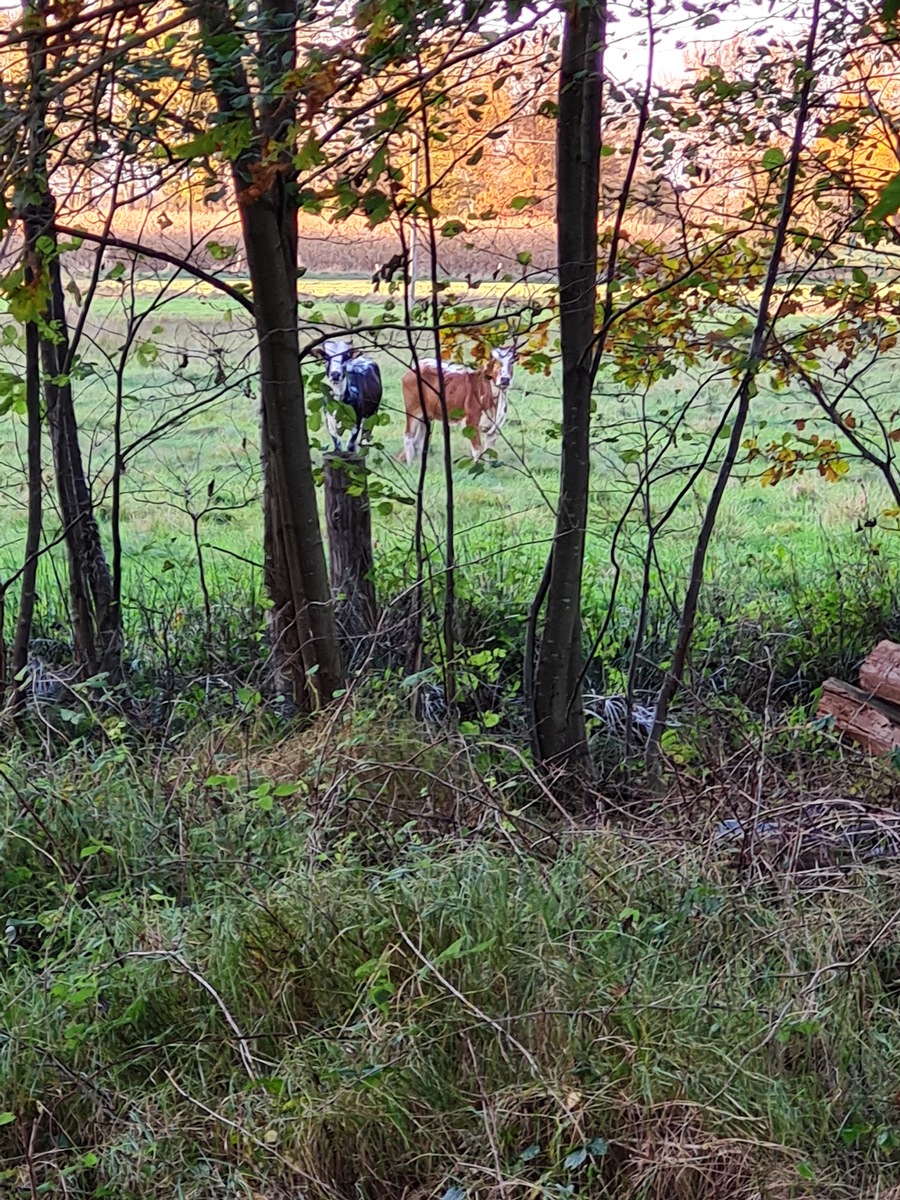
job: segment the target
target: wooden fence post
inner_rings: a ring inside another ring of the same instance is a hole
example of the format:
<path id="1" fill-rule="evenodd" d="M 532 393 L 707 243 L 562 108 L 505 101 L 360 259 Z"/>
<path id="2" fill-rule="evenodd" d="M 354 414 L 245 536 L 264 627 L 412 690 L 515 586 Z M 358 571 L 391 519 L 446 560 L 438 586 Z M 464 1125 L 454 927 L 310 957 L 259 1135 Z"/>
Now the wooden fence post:
<path id="1" fill-rule="evenodd" d="M 325 510 L 330 556 L 330 578 L 338 629 L 345 643 L 345 656 L 348 663 L 370 653 L 378 617 L 373 571 L 371 515 L 367 484 L 367 470 L 363 456 L 331 451 L 324 457 L 324 482 Z"/>

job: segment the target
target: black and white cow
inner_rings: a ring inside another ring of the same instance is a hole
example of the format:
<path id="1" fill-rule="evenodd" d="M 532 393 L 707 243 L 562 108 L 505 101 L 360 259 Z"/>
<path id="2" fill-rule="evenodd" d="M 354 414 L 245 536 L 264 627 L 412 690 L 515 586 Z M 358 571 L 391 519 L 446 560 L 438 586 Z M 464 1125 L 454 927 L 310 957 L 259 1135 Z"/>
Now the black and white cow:
<path id="1" fill-rule="evenodd" d="M 356 448 L 365 420 L 375 415 L 381 403 L 383 390 L 379 367 L 375 361 L 365 356 L 356 357 L 352 346 L 347 340 L 331 339 L 324 343 L 317 353 L 325 362 L 327 385 L 335 400 L 350 407 L 356 415 L 356 424 L 348 444 L 348 450 L 352 453 Z M 326 426 L 337 451 L 342 449 L 339 425 L 334 413 L 325 411 Z"/>

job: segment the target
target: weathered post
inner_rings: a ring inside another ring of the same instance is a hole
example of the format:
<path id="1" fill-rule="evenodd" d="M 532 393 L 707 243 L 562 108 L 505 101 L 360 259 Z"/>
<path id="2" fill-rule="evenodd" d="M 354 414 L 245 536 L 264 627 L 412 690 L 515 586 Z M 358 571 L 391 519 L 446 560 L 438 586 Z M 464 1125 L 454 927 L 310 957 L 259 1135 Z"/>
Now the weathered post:
<path id="1" fill-rule="evenodd" d="M 348 663 L 370 653 L 377 623 L 377 606 L 374 582 L 371 515 L 367 484 L 367 470 L 363 456 L 344 452 L 330 452 L 324 457 L 324 482 L 325 510 L 330 556 L 330 578 L 338 630 L 345 644 L 345 654 Z"/>

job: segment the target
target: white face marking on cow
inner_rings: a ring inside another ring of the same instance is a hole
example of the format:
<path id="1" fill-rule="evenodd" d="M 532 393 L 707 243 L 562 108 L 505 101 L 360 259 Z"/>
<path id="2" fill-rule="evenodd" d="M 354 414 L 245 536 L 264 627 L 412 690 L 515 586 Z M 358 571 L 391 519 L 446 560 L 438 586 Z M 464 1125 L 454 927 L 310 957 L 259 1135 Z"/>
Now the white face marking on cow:
<path id="1" fill-rule="evenodd" d="M 325 342 L 322 346 L 321 352 L 326 364 L 326 378 L 330 384 L 336 387 L 343 381 L 347 366 L 353 354 L 353 348 L 349 342 L 337 339 L 332 339 Z"/>
<path id="2" fill-rule="evenodd" d="M 498 387 L 505 390 L 511 385 L 514 367 L 517 355 L 516 348 L 511 346 L 491 350 L 491 356 L 500 366 L 495 381 Z"/>

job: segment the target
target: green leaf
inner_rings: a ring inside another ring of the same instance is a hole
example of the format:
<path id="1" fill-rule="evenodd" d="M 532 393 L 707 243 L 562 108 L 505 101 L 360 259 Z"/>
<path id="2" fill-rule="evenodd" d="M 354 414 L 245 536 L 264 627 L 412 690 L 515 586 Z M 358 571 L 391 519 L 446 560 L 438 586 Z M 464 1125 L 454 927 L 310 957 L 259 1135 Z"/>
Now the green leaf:
<path id="1" fill-rule="evenodd" d="M 764 153 L 762 160 L 762 166 L 764 170 L 771 171 L 775 170 L 784 165 L 785 157 L 783 150 L 778 147 L 772 147 Z"/>
<path id="2" fill-rule="evenodd" d="M 234 790 L 238 784 L 237 776 L 233 775 L 211 775 L 205 781 L 205 786 L 212 788 L 224 787 L 230 790 Z"/>
<path id="3" fill-rule="evenodd" d="M 322 165 L 326 162 L 326 156 L 321 150 L 315 137 L 311 134 L 295 156 L 294 165 L 300 172 Z"/>
<path id="4" fill-rule="evenodd" d="M 355 300 L 349 300 L 344 306 L 344 311 L 346 316 L 351 319 L 355 319 L 359 317 L 361 309 L 359 301 Z"/>
<path id="5" fill-rule="evenodd" d="M 819 132 L 820 136 L 827 138 L 831 140 L 835 140 L 843 134 L 851 132 L 855 127 L 855 122 L 848 120 L 842 120 L 840 121 L 832 122 L 822 126 Z"/>
<path id="6" fill-rule="evenodd" d="M 897 212 L 900 207 L 900 172 L 897 172 L 885 186 L 881 192 L 878 200 L 869 214 L 871 219 L 876 222 L 881 221 Z"/>
<path id="7" fill-rule="evenodd" d="M 807 1161 L 803 1161 L 797 1164 L 797 1172 L 800 1177 L 801 1178 L 807 1181 L 813 1181 L 815 1178 L 815 1173 L 811 1165 Z"/>
<path id="8" fill-rule="evenodd" d="M 440 965 L 446 962 L 459 957 L 462 953 L 465 940 L 465 936 L 461 936 L 434 958 L 434 965 Z"/>
<path id="9" fill-rule="evenodd" d="M 564 1167 L 570 1171 L 576 1169 L 584 1163 L 588 1156 L 588 1151 L 584 1146 L 569 1153 L 564 1160 Z"/>
<path id="10" fill-rule="evenodd" d="M 858 267 L 854 267 L 852 271 L 852 278 L 855 283 L 863 285 L 868 283 L 868 277 L 866 272 L 862 269 Z"/>
<path id="11" fill-rule="evenodd" d="M 37 238 L 35 242 L 35 248 L 37 252 L 44 260 L 48 260 L 56 256 L 57 249 L 54 241 L 50 236 L 42 235 Z"/>
<path id="12" fill-rule="evenodd" d="M 90 858 L 102 853 L 112 854 L 116 853 L 114 847 L 98 843 L 85 846 L 80 852 L 79 859 L 84 860 Z"/>
<path id="13" fill-rule="evenodd" d="M 4 1126 L 13 1123 L 15 1120 L 15 1113 L 8 1111 L 0 1112 L 0 1126 Z"/>
<path id="14" fill-rule="evenodd" d="M 136 356 L 139 362 L 142 367 L 150 367 L 157 361 L 159 352 L 157 346 L 151 341 L 144 341 L 137 346 L 136 351 Z"/>
<path id="15" fill-rule="evenodd" d="M 457 219 L 451 219 L 444 224 L 441 230 L 441 236 L 445 238 L 453 238 L 457 236 L 461 233 L 465 232 L 466 228 L 463 222 Z"/>
<path id="16" fill-rule="evenodd" d="M 233 257 L 236 251 L 236 245 L 232 244 L 225 244 L 212 241 L 207 243 L 207 249 L 213 259 L 217 261 L 227 261 Z"/>
<path id="17" fill-rule="evenodd" d="M 124 264 L 120 263 L 116 263 L 106 275 L 107 280 L 118 280 L 123 277 L 125 270 Z"/>
<path id="18" fill-rule="evenodd" d="M 884 21 L 889 24 L 894 22 L 900 10 L 900 0 L 883 0 L 881 8 L 881 14 Z"/>
<path id="19" fill-rule="evenodd" d="M 519 264 L 526 267 L 530 265 L 532 261 L 532 254 L 526 251 L 517 253 L 516 257 Z"/>
<path id="20" fill-rule="evenodd" d="M 369 228 L 374 228 L 388 219 L 391 215 L 392 209 L 390 199 L 381 189 L 372 189 L 363 196 L 363 208 L 369 219 Z"/>
<path id="21" fill-rule="evenodd" d="M 480 162 L 483 156 L 483 147 L 478 147 L 470 157 L 466 161 L 466 165 L 475 167 Z"/>
<path id="22" fill-rule="evenodd" d="M 181 160 L 207 157 L 220 151 L 226 159 L 234 159 L 252 143 L 253 129 L 249 119 L 242 117 L 237 119 L 213 126 L 189 142 L 172 147 L 172 157 Z"/>
<path id="23" fill-rule="evenodd" d="M 524 195 L 520 195 L 512 198 L 508 206 L 515 211 L 521 211 L 528 207 L 534 206 L 540 202 L 540 198 L 532 195 L 528 196 Z"/>

